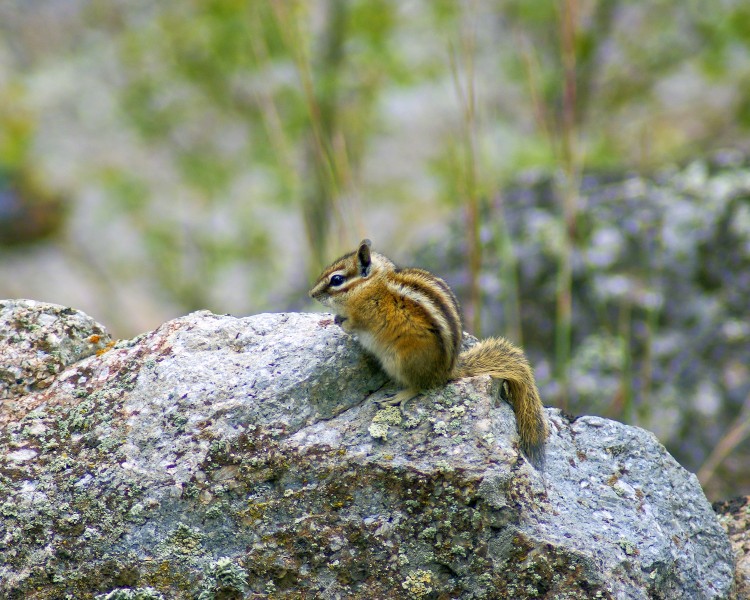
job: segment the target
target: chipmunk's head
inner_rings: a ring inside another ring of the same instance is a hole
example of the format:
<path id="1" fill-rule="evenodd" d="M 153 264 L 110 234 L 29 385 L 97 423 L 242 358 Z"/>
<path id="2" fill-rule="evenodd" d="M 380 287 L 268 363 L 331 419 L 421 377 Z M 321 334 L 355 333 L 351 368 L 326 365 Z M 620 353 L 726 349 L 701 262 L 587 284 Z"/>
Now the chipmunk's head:
<path id="1" fill-rule="evenodd" d="M 348 302 L 359 292 L 382 272 L 396 269 L 394 265 L 388 258 L 371 250 L 371 243 L 368 238 L 361 242 L 356 250 L 343 256 L 328 266 L 321 274 L 309 292 L 309 296 L 330 308 L 339 315 L 346 317 Z"/>

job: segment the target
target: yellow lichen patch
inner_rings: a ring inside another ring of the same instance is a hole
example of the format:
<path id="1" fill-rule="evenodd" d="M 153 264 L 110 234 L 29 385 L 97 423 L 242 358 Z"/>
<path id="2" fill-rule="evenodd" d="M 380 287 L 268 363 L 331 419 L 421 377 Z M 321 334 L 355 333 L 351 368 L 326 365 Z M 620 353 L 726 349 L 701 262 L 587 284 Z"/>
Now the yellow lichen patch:
<path id="1" fill-rule="evenodd" d="M 190 527 L 182 523 L 178 523 L 176 529 L 171 532 L 166 540 L 161 545 L 162 550 L 167 554 L 182 556 L 198 555 L 202 550 L 203 534 L 198 530 Z"/>
<path id="2" fill-rule="evenodd" d="M 372 423 L 367 430 L 373 438 L 385 440 L 387 436 L 390 426 L 399 426 L 403 419 L 400 408 L 396 406 L 389 406 L 378 411 L 373 418 Z"/>
<path id="3" fill-rule="evenodd" d="M 393 426 L 397 426 L 401 424 L 403 419 L 400 408 L 396 406 L 390 406 L 378 411 L 373 418 L 372 423 L 380 423 Z"/>
<path id="4" fill-rule="evenodd" d="M 368 427 L 368 431 L 373 438 L 380 439 L 384 440 L 387 439 L 387 435 L 389 428 L 388 424 L 377 423 L 373 423 Z"/>
<path id="5" fill-rule="evenodd" d="M 409 594 L 409 596 L 416 599 L 423 598 L 432 592 L 432 572 L 421 569 L 419 570 L 411 571 L 402 584 L 402 588 Z"/>

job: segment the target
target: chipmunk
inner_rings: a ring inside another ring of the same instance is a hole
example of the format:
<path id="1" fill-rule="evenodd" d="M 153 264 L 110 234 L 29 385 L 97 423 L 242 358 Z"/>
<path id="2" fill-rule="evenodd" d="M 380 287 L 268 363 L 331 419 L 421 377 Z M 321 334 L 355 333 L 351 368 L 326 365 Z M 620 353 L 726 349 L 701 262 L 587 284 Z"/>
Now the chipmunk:
<path id="1" fill-rule="evenodd" d="M 506 381 L 516 418 L 521 447 L 525 454 L 535 462 L 541 462 L 548 429 L 542 405 L 530 366 L 522 350 L 502 338 L 487 338 L 461 354 L 462 322 L 457 299 L 445 281 L 425 270 L 417 268 L 400 269 L 388 258 L 371 250 L 371 241 L 365 238 L 359 245 L 358 249 L 336 260 L 321 273 L 308 295 L 336 312 L 335 322 L 347 332 L 356 334 L 360 344 L 377 358 L 387 374 L 404 388 L 388 404 L 402 405 L 422 391 L 446 384 L 449 380 L 484 374 Z"/>

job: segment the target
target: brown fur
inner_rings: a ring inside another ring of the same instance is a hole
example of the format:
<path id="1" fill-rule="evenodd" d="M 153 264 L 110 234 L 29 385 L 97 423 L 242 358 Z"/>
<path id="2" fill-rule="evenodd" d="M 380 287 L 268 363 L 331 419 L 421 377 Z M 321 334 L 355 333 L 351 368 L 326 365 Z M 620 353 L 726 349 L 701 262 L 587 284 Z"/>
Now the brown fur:
<path id="1" fill-rule="evenodd" d="M 487 338 L 461 354 L 451 378 L 460 378 L 486 374 L 498 379 L 504 379 L 509 389 L 510 401 L 516 415 L 517 426 L 522 448 L 527 455 L 537 462 L 542 461 L 544 444 L 548 434 L 548 427 L 532 370 L 522 350 L 503 338 Z"/>
<path id="2" fill-rule="evenodd" d="M 422 269 L 397 269 L 389 259 L 370 250 L 370 240 L 363 240 L 357 250 L 342 257 L 325 269 L 311 290 L 309 295 L 332 309 L 338 315 L 337 320 L 345 331 L 357 334 L 361 344 L 377 357 L 387 374 L 405 388 L 390 403 L 402 405 L 421 391 L 445 384 L 448 380 L 485 374 L 505 381 L 508 387 L 523 451 L 537 464 L 543 462 L 544 444 L 549 431 L 531 368 L 522 350 L 502 338 L 488 338 L 465 352 L 459 354 L 462 337 L 460 310 L 455 296 L 443 280 Z"/>

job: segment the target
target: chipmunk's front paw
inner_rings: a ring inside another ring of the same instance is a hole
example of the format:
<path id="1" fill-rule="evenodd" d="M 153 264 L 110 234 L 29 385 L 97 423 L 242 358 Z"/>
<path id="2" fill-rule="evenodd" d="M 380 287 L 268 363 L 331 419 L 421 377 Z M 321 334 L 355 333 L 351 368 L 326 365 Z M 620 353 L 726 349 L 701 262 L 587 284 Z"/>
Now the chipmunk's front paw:
<path id="1" fill-rule="evenodd" d="M 355 333 L 352 327 L 352 321 L 347 317 L 337 314 L 334 317 L 334 323 L 339 326 L 347 333 L 351 334 Z"/>

